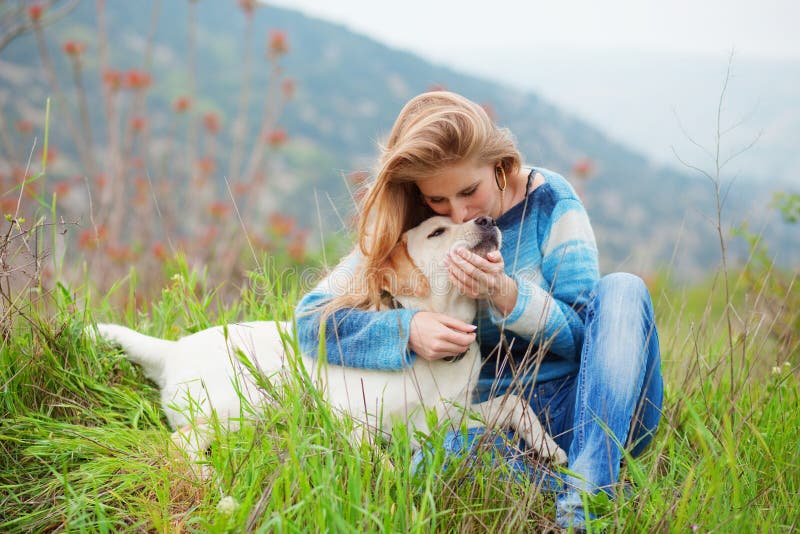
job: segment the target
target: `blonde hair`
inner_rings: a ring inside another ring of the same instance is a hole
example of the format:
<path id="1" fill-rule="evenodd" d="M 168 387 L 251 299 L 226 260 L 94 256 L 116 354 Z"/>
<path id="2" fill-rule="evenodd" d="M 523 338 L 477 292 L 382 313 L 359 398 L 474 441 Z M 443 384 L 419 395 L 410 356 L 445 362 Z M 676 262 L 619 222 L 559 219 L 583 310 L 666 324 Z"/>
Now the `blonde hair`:
<path id="1" fill-rule="evenodd" d="M 507 175 L 514 175 L 521 168 L 521 157 L 510 131 L 497 127 L 481 106 L 458 94 L 446 91 L 432 91 L 415 96 L 401 110 L 384 145 L 381 149 L 375 180 L 369 185 L 360 207 L 358 225 L 358 244 L 364 257 L 357 274 L 362 289 L 333 298 L 325 307 L 329 313 L 341 308 L 375 309 L 380 304 L 382 276 L 378 276 L 393 249 L 404 233 L 435 213 L 424 202 L 415 182 L 435 175 L 444 168 L 468 160 L 481 164 L 501 164 Z"/>

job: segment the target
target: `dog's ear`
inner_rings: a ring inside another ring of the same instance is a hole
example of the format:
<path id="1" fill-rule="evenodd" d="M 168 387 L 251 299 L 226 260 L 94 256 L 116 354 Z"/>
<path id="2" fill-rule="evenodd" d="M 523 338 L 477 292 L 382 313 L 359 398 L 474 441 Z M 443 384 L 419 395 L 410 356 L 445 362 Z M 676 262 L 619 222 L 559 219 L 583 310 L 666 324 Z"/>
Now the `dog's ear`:
<path id="1" fill-rule="evenodd" d="M 413 296 L 422 298 L 430 295 L 430 284 L 428 279 L 425 275 L 413 262 L 408 252 L 406 236 L 391 250 L 388 258 L 381 267 L 379 273 L 381 289 L 386 291 L 395 296 Z"/>

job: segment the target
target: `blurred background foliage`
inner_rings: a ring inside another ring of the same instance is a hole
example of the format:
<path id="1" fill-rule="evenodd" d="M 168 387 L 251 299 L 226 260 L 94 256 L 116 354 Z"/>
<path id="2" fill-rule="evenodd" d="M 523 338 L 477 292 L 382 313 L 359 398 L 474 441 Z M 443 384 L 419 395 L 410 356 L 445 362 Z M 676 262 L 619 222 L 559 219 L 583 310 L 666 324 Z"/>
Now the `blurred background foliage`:
<path id="1" fill-rule="evenodd" d="M 79 0 L 3 2 L 0 15 L 0 210 L 13 218 L 36 222 L 38 214 L 57 227 L 46 248 L 55 261 L 34 263 L 47 285 L 58 279 L 76 282 L 88 279 L 105 291 L 136 266 L 140 301 L 164 286 L 164 261 L 181 254 L 192 268 L 205 269 L 213 282 L 243 283 L 264 252 L 276 260 L 275 268 L 298 270 L 334 262 L 348 247 L 358 189 L 369 181 L 380 142 L 405 100 L 422 91 L 438 87 L 458 91 L 484 105 L 500 125 L 511 128 L 528 163 L 554 169 L 567 177 L 583 197 L 597 234 L 603 271 L 630 270 L 649 280 L 666 275 L 672 282 L 704 281 L 720 264 L 713 185 L 687 166 L 685 173 L 656 164 L 537 96 L 487 80 L 468 76 L 364 37 L 337 25 L 253 1 L 168 1 L 114 2 Z M 721 227 L 729 240 L 728 253 L 734 265 L 745 265 L 751 244 L 727 230 L 745 223 L 779 268 L 794 271 L 800 260 L 797 231 L 769 207 L 774 192 L 767 187 L 733 187 L 733 178 L 724 176 Z M 47 98 L 52 102 L 48 128 L 45 115 Z M 46 133 L 50 141 L 45 155 L 42 145 Z"/>

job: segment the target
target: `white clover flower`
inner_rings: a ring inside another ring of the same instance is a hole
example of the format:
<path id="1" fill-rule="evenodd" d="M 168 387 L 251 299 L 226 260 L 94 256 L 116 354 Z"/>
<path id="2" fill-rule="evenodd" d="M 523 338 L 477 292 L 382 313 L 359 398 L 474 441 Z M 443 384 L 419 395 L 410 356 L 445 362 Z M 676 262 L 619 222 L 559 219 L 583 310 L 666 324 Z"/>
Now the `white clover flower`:
<path id="1" fill-rule="evenodd" d="M 230 515 L 238 508 L 239 504 L 234 497 L 230 496 L 224 496 L 218 503 L 216 508 L 219 513 L 226 515 Z"/>

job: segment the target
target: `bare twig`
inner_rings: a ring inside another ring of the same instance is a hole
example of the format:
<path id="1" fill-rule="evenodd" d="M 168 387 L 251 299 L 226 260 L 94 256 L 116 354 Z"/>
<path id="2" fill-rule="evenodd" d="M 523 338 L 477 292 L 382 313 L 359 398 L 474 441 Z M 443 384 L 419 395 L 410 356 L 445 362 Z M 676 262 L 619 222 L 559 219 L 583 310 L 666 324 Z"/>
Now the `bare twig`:
<path id="1" fill-rule="evenodd" d="M 90 158 L 84 136 L 75 123 L 67 105 L 65 97 L 46 43 L 43 28 L 40 20 L 38 21 L 33 21 L 33 28 L 38 51 L 44 74 L 53 93 L 53 98 L 59 111 L 62 115 L 66 127 L 75 143 L 79 157 L 84 166 L 88 169 L 92 168 L 91 158 Z"/>
<path id="2" fill-rule="evenodd" d="M 243 53 L 242 70 L 243 74 L 238 113 L 233 125 L 233 143 L 228 176 L 235 180 L 241 180 L 240 169 L 244 151 L 244 140 L 247 133 L 251 79 L 253 68 L 252 52 L 253 22 L 253 13 L 245 13 L 246 20 L 243 41 Z"/>
<path id="3" fill-rule="evenodd" d="M 26 18 L 23 22 L 18 20 L 24 15 L 24 6 L 20 5 L 20 7 L 10 18 L 16 20 L 9 29 L 4 29 L 3 33 L 0 37 L 0 52 L 15 39 L 23 34 L 28 33 L 34 30 L 35 24 Z M 57 10 L 49 9 L 59 0 L 49 0 L 43 3 L 46 15 L 37 23 L 43 27 L 52 25 L 60 20 L 75 8 L 78 4 L 79 0 L 69 0 Z"/>
<path id="4" fill-rule="evenodd" d="M 678 160 L 686 167 L 693 170 L 706 177 L 713 184 L 715 203 L 715 216 L 713 223 L 717 233 L 721 257 L 721 276 L 725 298 L 725 303 L 723 315 L 727 330 L 728 357 L 727 359 L 731 391 L 730 396 L 731 407 L 730 414 L 732 421 L 736 415 L 736 400 L 737 396 L 735 379 L 737 366 L 734 361 L 735 352 L 733 323 L 735 311 L 733 307 L 728 263 L 727 246 L 723 229 L 722 214 L 724 206 L 734 180 L 729 183 L 723 193 L 722 176 L 722 171 L 730 161 L 752 148 L 760 138 L 761 132 L 749 143 L 726 158 L 722 159 L 721 150 L 723 137 L 734 129 L 736 125 L 726 129 L 722 127 L 722 118 L 723 108 L 731 76 L 731 69 L 735 53 L 731 52 L 729 56 L 726 72 L 717 103 L 715 141 L 713 150 L 709 151 L 690 137 L 679 123 L 684 134 L 694 145 L 702 149 L 713 161 L 713 171 L 709 172 L 696 165 L 689 164 L 680 157 L 673 147 L 673 152 Z M 739 121 L 737 125 L 743 122 Z"/>

